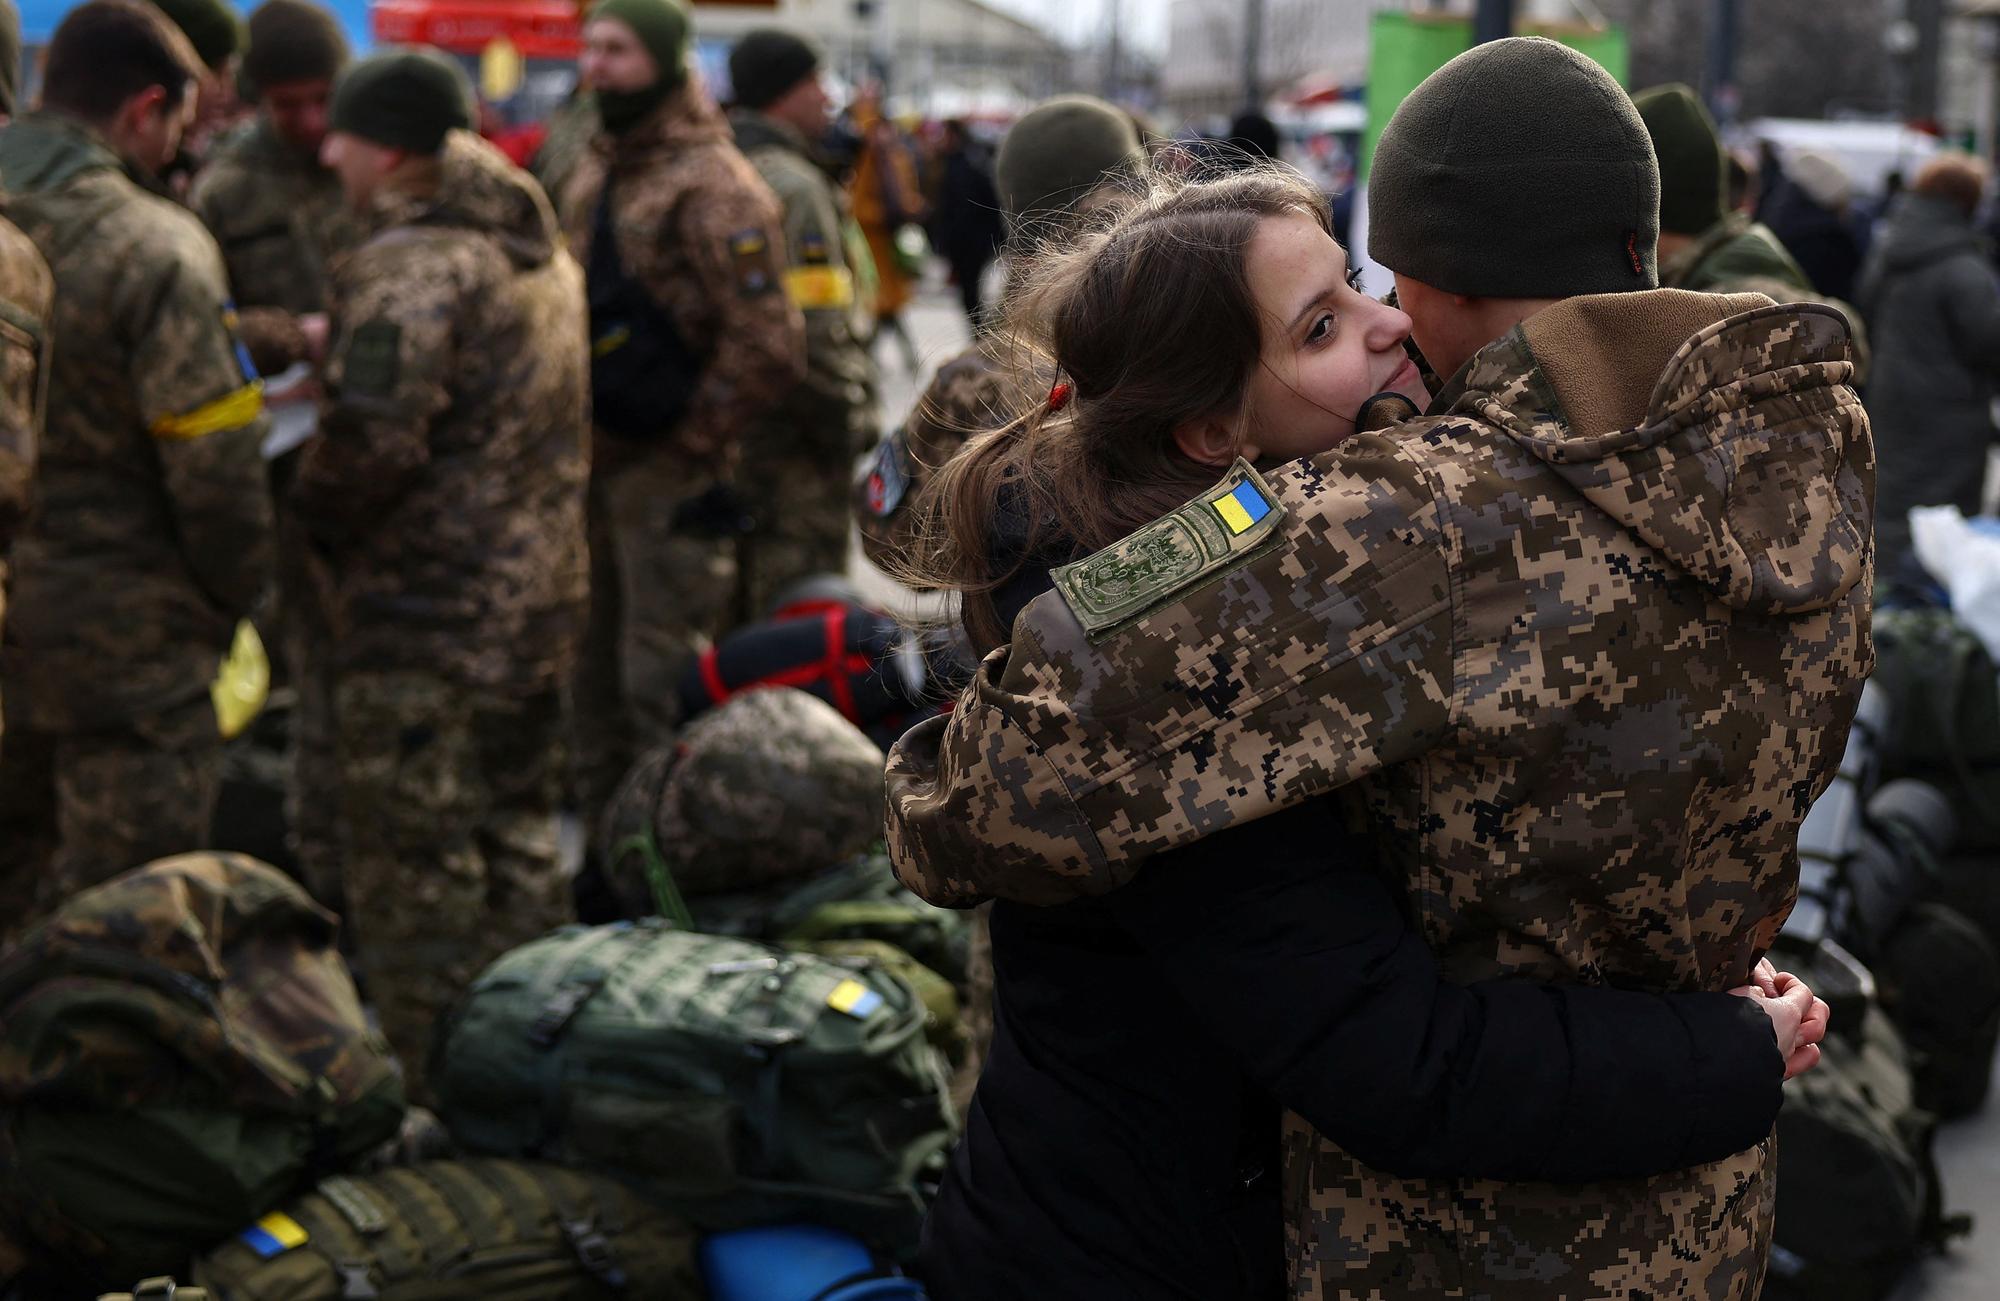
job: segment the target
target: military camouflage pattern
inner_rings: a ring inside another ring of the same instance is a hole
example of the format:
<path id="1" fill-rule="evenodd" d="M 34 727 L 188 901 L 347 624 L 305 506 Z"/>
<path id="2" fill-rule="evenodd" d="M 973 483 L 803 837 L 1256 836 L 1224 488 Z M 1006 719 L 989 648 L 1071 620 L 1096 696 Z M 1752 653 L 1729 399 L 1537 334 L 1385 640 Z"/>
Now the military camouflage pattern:
<path id="1" fill-rule="evenodd" d="M 596 817 L 642 750 L 665 741 L 681 718 L 678 684 L 691 659 L 741 618 L 737 548 L 743 509 L 704 509 L 730 481 L 745 434 L 805 373 L 802 317 L 783 292 L 771 251 L 784 246 L 777 201 L 734 145 L 722 115 L 693 82 L 671 94 L 654 115 L 620 136 L 601 132 L 573 169 L 561 200 L 564 228 L 580 262 L 587 263 L 596 210 L 607 176 L 615 180 L 612 217 L 622 266 L 670 312 L 684 339 L 711 348 L 687 418 L 659 444 L 640 446 L 600 434 L 596 441 L 590 501 L 591 609 L 574 690 L 579 779 L 589 811 Z M 762 250 L 741 265 L 732 249 L 741 236 Z"/>
<path id="2" fill-rule="evenodd" d="M 1688 246 L 1661 260 L 1660 271 L 1662 286 L 1716 294 L 1759 293 L 1781 303 L 1817 303 L 1835 308 L 1845 316 L 1849 325 L 1857 388 L 1866 384 L 1872 354 L 1863 317 L 1849 302 L 1817 293 L 1809 277 L 1791 256 L 1773 231 L 1740 212 L 1732 212 Z"/>
<path id="3" fill-rule="evenodd" d="M 13 224 L 0 217 L 0 562 L 4 562 L 12 537 L 28 513 L 39 445 L 49 348 L 48 322 L 52 312 L 53 280 L 48 267 L 30 240 Z M 0 596 L 0 614 L 4 614 L 4 596 Z"/>
<path id="4" fill-rule="evenodd" d="M 196 179 L 189 203 L 218 241 L 240 316 L 240 330 L 260 371 L 272 374 L 308 357 L 295 317 L 327 310 L 330 267 L 336 258 L 361 242 L 364 227 L 344 199 L 337 176 L 284 142 L 262 115 L 252 128 L 221 147 Z"/>
<path id="5" fill-rule="evenodd" d="M 785 239 L 782 275 L 785 290 L 804 318 L 807 366 L 804 380 L 790 390 L 775 412 L 755 422 L 743 437 L 743 460 L 757 529 L 745 538 L 739 561 L 745 586 L 744 617 L 755 617 L 778 591 L 803 576 L 845 569 L 848 526 L 843 494 L 856 458 L 876 438 L 875 366 L 862 340 L 854 278 L 843 247 L 842 196 L 815 158 L 802 134 L 794 127 L 763 114 L 739 109 L 729 115 L 737 144 L 780 202 Z"/>
<path id="6" fill-rule="evenodd" d="M 285 1196 L 289 1182 L 312 1178 L 315 1161 L 330 1169 L 353 1163 L 396 1134 L 405 1107 L 385 1047 L 367 1025 L 355 986 L 335 946 L 336 923 L 281 872 L 252 858 L 231 854 L 189 854 L 154 862 L 77 896 L 0 957 L 0 1222 L 72 1270 L 131 1277 L 172 1268 L 194 1248 L 242 1224 L 244 1198 Z"/>
<path id="7" fill-rule="evenodd" d="M 701 378 L 686 416 L 668 441 L 685 455 L 700 458 L 731 454 L 754 421 L 774 407 L 807 371 L 802 316 L 778 283 L 771 251 L 785 247 L 781 215 L 775 198 L 733 143 L 725 119 L 692 78 L 647 119 L 622 135 L 599 134 L 589 154 L 577 162 L 561 198 L 562 221 L 578 261 L 587 266 L 598 199 L 609 175 L 614 185 L 612 221 L 623 268 L 669 311 L 684 340 L 705 352 Z M 760 250 L 752 262 L 743 261 L 736 248 L 747 239 Z"/>
<path id="8" fill-rule="evenodd" d="M 4 670 L 9 724 L 63 732 L 112 725 L 204 695 L 239 621 L 250 613 L 271 577 L 271 508 L 258 448 L 266 425 L 257 389 L 225 320 L 226 284 L 214 241 L 190 213 L 141 191 L 125 177 L 115 154 L 85 127 L 58 114 L 38 111 L 14 122 L 0 138 L 0 181 L 11 194 L 7 212 L 45 256 L 56 285 L 47 421 L 35 483 L 36 509 L 15 544 Z"/>
<path id="9" fill-rule="evenodd" d="M 1037 395 L 1025 390 L 1001 352 L 1003 345 L 988 336 L 942 365 L 903 424 L 885 437 L 853 483 L 850 504 L 864 554 L 875 564 L 904 578 L 917 516 L 912 505 L 937 472 L 973 435 L 1000 427 L 1024 412 Z"/>
<path id="10" fill-rule="evenodd" d="M 791 687 L 747 691 L 691 722 L 672 744 L 640 759 L 604 815 L 599 844 L 614 891 L 633 916 L 658 912 L 646 860 L 655 853 L 681 895 L 688 898 L 755 890 L 778 881 L 810 875 L 853 857 L 877 839 L 881 825 L 883 753 L 829 704 Z"/>
<path id="11" fill-rule="evenodd" d="M 0 742 L 0 845 L 6 846 L 0 878 L 0 943 L 5 941 L 74 894 L 150 861 L 208 843 L 210 816 L 221 785 L 221 740 L 212 701 L 204 695 L 157 714 L 142 715 L 123 726 L 57 733 L 17 727 Z"/>
<path id="12" fill-rule="evenodd" d="M 1058 592 L 1038 598 L 1017 621 L 1015 644 L 988 657 L 951 716 L 922 725 L 899 742 L 889 765 L 889 843 L 902 880 L 935 903 L 992 895 L 1046 904 L 1115 887 L 1154 853 L 1363 779 L 1378 833 L 1447 980 L 1466 983 L 1500 974 L 1668 991 L 1742 984 L 1789 911 L 1797 886 L 1796 829 L 1833 772 L 1871 655 L 1868 632 L 1874 451 L 1850 374 L 1845 323 L 1831 310 L 1658 291 L 1572 299 L 1541 312 L 1475 356 L 1425 418 L 1264 473 L 1286 517 L 1276 542 L 1092 644 Z M 1770 1240 L 1769 1145 L 1706 1167 L 1590 1189 L 1388 1178 L 1291 1125 L 1286 1172 L 1290 1259 L 1299 1296 L 1754 1297 Z"/>
<path id="13" fill-rule="evenodd" d="M 532 180 L 476 135 L 455 131 L 434 163 L 419 159 L 376 198 L 370 239 L 341 262 L 333 279 L 335 330 L 326 369 L 327 399 L 319 435 L 303 449 L 292 498 L 328 562 L 336 672 L 416 669 L 494 690 L 532 691 L 558 681 L 572 666 L 588 603 L 584 504 L 588 475 L 586 326 L 581 272 L 559 245 L 552 212 Z"/>
<path id="14" fill-rule="evenodd" d="M 358 959 L 383 1031 L 402 1062 L 411 1100 L 427 1102 L 426 1067 L 435 1022 L 490 960 L 573 919 L 570 891 L 561 871 L 557 818 L 560 705 L 555 689 L 522 697 L 479 689 L 433 673 L 403 672 L 342 674 L 334 699 L 347 851 L 344 872 Z"/>

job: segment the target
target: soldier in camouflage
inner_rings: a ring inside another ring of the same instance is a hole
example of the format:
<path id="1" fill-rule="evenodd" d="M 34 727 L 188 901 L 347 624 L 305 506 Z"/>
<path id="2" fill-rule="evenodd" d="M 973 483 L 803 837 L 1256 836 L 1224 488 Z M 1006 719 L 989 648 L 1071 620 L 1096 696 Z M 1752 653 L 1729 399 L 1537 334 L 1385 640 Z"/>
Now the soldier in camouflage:
<path id="1" fill-rule="evenodd" d="M 801 577 L 845 570 L 848 529 L 845 493 L 856 457 L 875 439 L 875 363 L 859 337 L 854 279 L 843 248 L 842 196 L 815 151 L 828 126 L 828 97 L 820 76 L 821 52 L 799 36 L 769 28 L 748 33 L 730 54 L 735 106 L 729 117 L 736 143 L 780 202 L 785 236 L 783 281 L 786 294 L 805 318 L 807 367 L 805 379 L 745 434 L 743 457 L 758 485 L 751 511 L 757 525 L 739 547 L 744 619 L 759 617 L 776 593 Z"/>
<path id="2" fill-rule="evenodd" d="M 1730 988 L 1747 980 L 1793 903 L 1798 823 L 1830 778 L 1871 656 L 1868 636 L 1873 455 L 1841 317 L 1827 309 L 1653 289 L 1657 173 L 1643 124 L 1608 74 L 1550 41 L 1507 39 L 1454 59 L 1405 100 L 1379 142 L 1371 191 L 1371 252 L 1392 269 L 1426 355 L 1451 377 L 1424 418 L 1261 473 L 1244 462 L 1190 504 L 1055 575 L 1058 589 L 1031 603 L 948 716 L 919 726 L 891 754 L 889 833 L 900 877 L 931 901 L 964 904 L 990 895 L 1046 904 L 1116 888 L 1153 855 L 1355 782 L 1447 980 L 1510 975 L 1662 991 Z M 1772 1146 L 1664 1176 L 1582 1188 L 1392 1177 L 1370 1169 L 1293 1119 L 1285 1137 L 1288 1252 L 1297 1296 L 1755 1298 L 1771 1241 Z"/>
<path id="3" fill-rule="evenodd" d="M 916 514 L 909 508 L 936 473 L 971 436 L 1005 425 L 1046 393 L 1053 376 L 1023 376 L 1015 351 L 1001 335 L 989 333 L 943 364 L 901 426 L 886 435 L 853 485 L 851 505 L 864 553 L 874 563 L 906 581 L 916 578 L 907 563 Z M 1109 195 L 1141 170 L 1145 154 L 1129 114 L 1088 96 L 1062 96 L 1035 107 L 1008 131 L 996 160 L 996 181 L 1013 244 L 1024 254 L 1038 241 L 1054 238 L 1093 210 L 1093 196 Z"/>
<path id="4" fill-rule="evenodd" d="M 41 432 L 49 357 L 48 323 L 53 307 L 53 279 L 44 260 L 23 231 L 0 215 L 0 629 L 4 629 L 7 581 L 6 560 L 14 536 L 28 515 Z M 20 57 L 19 13 L 10 0 L 0 0 L 0 124 L 14 115 Z M 0 744 L 4 744 L 4 714 L 0 714 Z M 6 198 L 0 194 L 0 212 L 5 212 Z"/>
<path id="5" fill-rule="evenodd" d="M 218 240 L 238 308 L 241 332 L 261 373 L 278 374 L 299 363 L 316 363 L 324 351 L 330 266 L 360 240 L 361 222 L 345 201 L 337 176 L 318 162 L 334 80 L 348 59 L 344 37 L 331 14 L 307 0 L 267 0 L 251 16 L 246 74 L 257 90 L 259 109 L 254 126 L 222 148 L 195 181 L 190 204 Z M 302 877 L 318 900 L 342 912 L 338 807 L 325 793 L 337 788 L 331 704 L 330 633 L 304 528 L 283 503 L 298 458 L 283 454 L 271 467 L 279 508 L 279 603 L 267 631 L 281 652 L 295 703 L 288 736 L 286 811 L 290 845 Z"/>
<path id="6" fill-rule="evenodd" d="M 334 637 L 336 747 L 347 852 L 343 866 L 357 950 L 383 1030 L 403 1061 L 411 1096 L 422 1100 L 433 1021 L 493 957 L 571 919 L 557 843 L 561 683 L 572 668 L 586 607 L 587 347 L 582 279 L 538 185 L 471 132 L 471 92 L 455 65 L 431 50 L 379 55 L 350 69 L 336 91 L 323 156 L 366 221 L 367 240 L 337 265 L 330 285 L 334 322 L 320 431 L 305 449 L 291 499 L 324 557 Z"/>
<path id="7" fill-rule="evenodd" d="M 731 141 L 726 120 L 688 71 L 686 12 L 673 0 L 600 0 L 585 22 L 584 80 L 591 86 L 603 130 L 572 174 L 560 205 L 571 246 L 590 276 L 593 304 L 632 286 L 678 341 L 677 355 L 692 361 L 690 382 L 672 394 L 655 390 L 656 378 L 618 381 L 647 391 L 598 392 L 591 501 L 592 612 L 573 694 L 581 784 L 590 810 L 600 810 L 641 749 L 665 739 L 679 720 L 678 680 L 692 657 L 733 622 L 737 599 L 736 543 L 746 523 L 744 503 L 731 485 L 742 439 L 805 375 L 805 337 L 800 311 L 785 294 L 778 261 L 784 233 L 777 200 Z M 685 409 L 667 428 L 611 430 L 606 412 L 614 401 L 646 409 L 680 400 Z M 629 332 L 608 332 L 595 343 L 603 376 L 616 346 L 632 346 Z M 611 232 L 610 246 L 599 248 L 598 230 Z"/>
<path id="8" fill-rule="evenodd" d="M 139 189 L 124 168 L 160 169 L 175 155 L 200 65 L 184 38 L 156 9 L 127 0 L 93 0 L 65 18 L 47 52 L 43 106 L 0 133 L 0 182 L 9 194 L 8 211 L 47 260 L 56 288 L 47 423 L 33 482 L 34 508 L 12 549 L 11 605 L 0 667 L 9 730 L 0 753 L 0 883 L 9 923 L 20 923 L 74 891 L 150 859 L 204 845 L 219 774 L 220 738 L 208 688 L 239 621 L 251 612 L 271 577 L 271 510 L 258 449 L 266 426 L 259 386 L 233 330 L 223 269 L 214 241 L 189 212 Z"/>

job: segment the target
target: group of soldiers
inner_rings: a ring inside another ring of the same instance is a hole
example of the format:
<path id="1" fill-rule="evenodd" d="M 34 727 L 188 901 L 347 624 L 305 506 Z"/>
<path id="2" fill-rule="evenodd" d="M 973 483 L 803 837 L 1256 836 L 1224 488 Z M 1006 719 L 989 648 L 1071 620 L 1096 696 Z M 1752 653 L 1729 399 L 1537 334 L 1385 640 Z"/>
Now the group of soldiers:
<path id="1" fill-rule="evenodd" d="M 815 47 L 778 30 L 742 42 L 733 64 L 737 106 L 727 119 L 689 71 L 689 17 L 674 0 L 603 0 L 585 16 L 582 95 L 535 179 L 474 133 L 475 102 L 461 67 L 433 50 L 395 50 L 353 63 L 335 18 L 310 0 L 266 0 L 242 25 L 222 0 L 88 0 L 61 22 L 46 51 L 39 105 L 15 116 L 19 18 L 7 9 L 0 222 L 0 556 L 8 567 L 0 698 L 0 929 L 13 934 L 74 892 L 155 858 L 208 844 L 224 751 L 209 688 L 243 621 L 256 624 L 295 695 L 288 809 L 301 875 L 345 916 L 383 1026 L 420 1100 L 431 1024 L 447 1002 L 495 955 L 573 916 L 557 844 L 568 753 L 587 826 L 639 754 L 678 723 L 679 681 L 697 650 L 793 579 L 844 565 L 850 467 L 874 437 L 874 390 L 836 187 L 813 153 L 828 118 Z M 253 119 L 208 137 L 192 127 L 234 81 L 257 105 Z"/>

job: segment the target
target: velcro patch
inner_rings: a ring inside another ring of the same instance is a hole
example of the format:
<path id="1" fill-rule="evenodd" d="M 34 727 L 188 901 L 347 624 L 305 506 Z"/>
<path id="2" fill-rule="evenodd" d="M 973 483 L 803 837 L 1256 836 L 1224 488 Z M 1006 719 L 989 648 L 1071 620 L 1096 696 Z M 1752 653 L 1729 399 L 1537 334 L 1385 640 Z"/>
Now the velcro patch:
<path id="1" fill-rule="evenodd" d="M 884 440 L 877 451 L 866 482 L 866 505 L 877 519 L 886 519 L 896 511 L 906 495 L 910 482 L 904 459 L 902 430 L 898 430 Z"/>
<path id="2" fill-rule="evenodd" d="M 296 1221 L 281 1212 L 273 1212 L 260 1219 L 256 1225 L 239 1235 L 240 1239 L 262 1258 L 269 1259 L 303 1244 L 308 1240 L 308 1233 Z"/>
<path id="3" fill-rule="evenodd" d="M 779 278 L 769 242 L 762 230 L 751 228 L 731 234 L 727 242 L 739 294 L 746 297 L 768 293 L 778 287 Z"/>
<path id="4" fill-rule="evenodd" d="M 1123 625 L 1229 569 L 1249 556 L 1274 534 L 1287 512 L 1249 462 L 1239 458 L 1222 481 L 1183 506 L 1085 559 L 1051 571 L 1058 590 L 1093 642 L 1116 631 Z"/>
<path id="5" fill-rule="evenodd" d="M 366 322 L 353 331 L 344 355 L 343 387 L 358 394 L 386 396 L 393 392 L 400 378 L 400 326 L 392 320 L 379 319 Z"/>

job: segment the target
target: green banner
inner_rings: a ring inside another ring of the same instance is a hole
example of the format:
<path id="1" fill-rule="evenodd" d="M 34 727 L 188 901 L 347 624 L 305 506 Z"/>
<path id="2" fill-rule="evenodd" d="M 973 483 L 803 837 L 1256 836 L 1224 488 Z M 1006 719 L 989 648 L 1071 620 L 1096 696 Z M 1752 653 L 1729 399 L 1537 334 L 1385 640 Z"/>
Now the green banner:
<path id="1" fill-rule="evenodd" d="M 1373 16 L 1366 100 L 1368 124 L 1363 143 L 1362 176 L 1366 177 L 1381 130 L 1405 97 L 1430 74 L 1457 55 L 1472 47 L 1472 25 L 1469 18 L 1381 11 Z M 1629 84 L 1629 42 L 1625 29 L 1615 26 L 1604 28 L 1522 26 L 1521 35 L 1547 35 L 1601 64 L 1622 84 Z"/>

